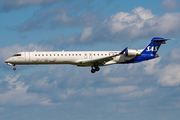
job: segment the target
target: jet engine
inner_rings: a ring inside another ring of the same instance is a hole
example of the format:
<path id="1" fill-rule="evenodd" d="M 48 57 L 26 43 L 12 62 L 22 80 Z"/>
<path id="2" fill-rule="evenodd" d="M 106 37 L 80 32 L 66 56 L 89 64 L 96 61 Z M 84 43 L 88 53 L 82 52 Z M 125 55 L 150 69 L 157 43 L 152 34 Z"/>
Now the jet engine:
<path id="1" fill-rule="evenodd" d="M 128 50 L 128 48 L 125 52 L 125 55 L 130 57 L 133 56 L 140 56 L 141 54 L 141 52 L 131 49 Z"/>

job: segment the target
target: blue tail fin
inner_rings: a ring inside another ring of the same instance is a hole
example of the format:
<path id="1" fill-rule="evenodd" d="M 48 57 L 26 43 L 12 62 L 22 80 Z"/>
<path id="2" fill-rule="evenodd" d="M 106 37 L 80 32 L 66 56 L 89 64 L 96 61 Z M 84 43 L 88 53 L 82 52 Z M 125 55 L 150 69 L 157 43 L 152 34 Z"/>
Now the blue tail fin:
<path id="1" fill-rule="evenodd" d="M 154 37 L 149 44 L 141 53 L 144 54 L 154 54 L 155 55 L 156 54 L 158 50 L 161 45 L 161 44 L 165 44 L 165 41 L 169 40 L 167 39 L 162 38 L 158 37 Z"/>

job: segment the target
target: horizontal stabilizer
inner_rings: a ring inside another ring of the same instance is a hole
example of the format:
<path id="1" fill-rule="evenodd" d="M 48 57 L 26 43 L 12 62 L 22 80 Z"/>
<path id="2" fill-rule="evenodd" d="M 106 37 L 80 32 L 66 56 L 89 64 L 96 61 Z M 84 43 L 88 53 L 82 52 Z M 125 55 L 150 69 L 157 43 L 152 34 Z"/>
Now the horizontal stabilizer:
<path id="1" fill-rule="evenodd" d="M 159 37 L 155 37 L 152 39 L 154 42 L 162 41 L 173 40 L 171 39 L 167 39 Z"/>

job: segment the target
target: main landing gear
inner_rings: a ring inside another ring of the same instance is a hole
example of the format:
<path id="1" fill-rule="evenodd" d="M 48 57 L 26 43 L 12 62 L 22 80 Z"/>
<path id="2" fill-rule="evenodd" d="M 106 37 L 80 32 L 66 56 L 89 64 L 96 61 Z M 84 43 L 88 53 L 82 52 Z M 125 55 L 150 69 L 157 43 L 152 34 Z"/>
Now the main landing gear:
<path id="1" fill-rule="evenodd" d="M 93 67 L 92 66 L 91 73 L 95 73 L 95 72 L 100 70 L 101 69 L 97 66 L 98 67 Z"/>
<path id="2" fill-rule="evenodd" d="M 14 66 L 13 70 L 15 71 L 16 70 L 16 66 L 17 65 L 13 64 L 13 68 Z"/>

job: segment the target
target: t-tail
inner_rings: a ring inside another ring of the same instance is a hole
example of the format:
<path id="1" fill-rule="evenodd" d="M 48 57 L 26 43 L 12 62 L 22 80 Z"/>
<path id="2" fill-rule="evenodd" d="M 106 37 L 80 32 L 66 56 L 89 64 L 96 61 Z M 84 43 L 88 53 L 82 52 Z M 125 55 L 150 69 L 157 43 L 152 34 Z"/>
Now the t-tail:
<path id="1" fill-rule="evenodd" d="M 159 37 L 154 37 L 148 45 L 141 53 L 144 54 L 150 54 L 156 56 L 156 54 L 159 49 L 161 45 L 162 44 L 166 44 L 166 41 L 171 39 L 167 39 Z"/>

